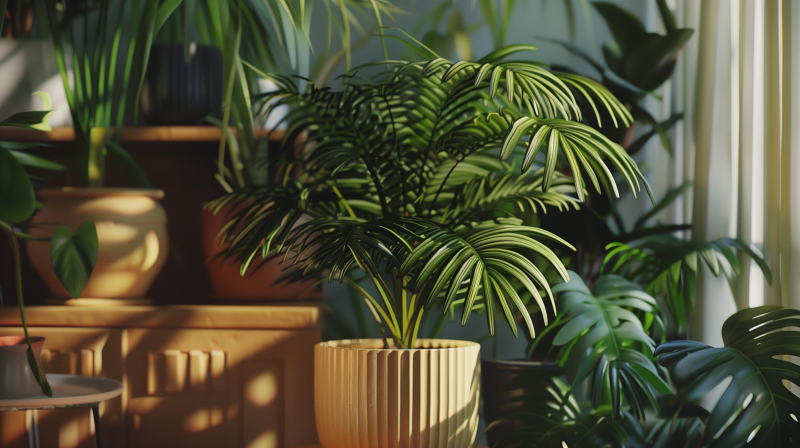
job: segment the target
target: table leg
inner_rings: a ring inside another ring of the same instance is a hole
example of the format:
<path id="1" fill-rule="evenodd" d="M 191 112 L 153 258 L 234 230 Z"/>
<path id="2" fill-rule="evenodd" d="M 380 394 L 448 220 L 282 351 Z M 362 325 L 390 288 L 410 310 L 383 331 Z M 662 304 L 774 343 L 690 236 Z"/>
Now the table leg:
<path id="1" fill-rule="evenodd" d="M 38 426 L 38 414 L 36 410 L 27 410 L 26 413 L 26 418 L 28 421 L 28 433 L 27 431 L 28 439 L 28 448 L 39 448 L 40 446 Z"/>
<path id="2" fill-rule="evenodd" d="M 101 429 L 99 411 L 99 405 L 91 408 L 94 421 L 96 441 L 96 448 L 102 448 L 101 437 Z"/>

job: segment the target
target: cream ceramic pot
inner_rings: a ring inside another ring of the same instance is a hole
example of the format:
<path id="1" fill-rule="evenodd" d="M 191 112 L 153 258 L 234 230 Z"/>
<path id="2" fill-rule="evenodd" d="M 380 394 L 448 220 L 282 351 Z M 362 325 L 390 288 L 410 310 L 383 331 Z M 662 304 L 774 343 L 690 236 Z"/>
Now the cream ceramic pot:
<path id="1" fill-rule="evenodd" d="M 0 338 L 0 399 L 22 399 L 35 397 L 44 395 L 42 389 L 36 380 L 27 359 L 27 345 L 24 336 L 5 336 Z M 40 361 L 41 352 L 44 341 L 43 337 L 31 336 L 31 342 L 36 358 Z"/>
<path id="2" fill-rule="evenodd" d="M 127 299 L 144 297 L 166 260 L 168 251 L 165 211 L 158 201 L 165 196 L 162 190 L 102 188 L 62 188 L 38 190 L 37 195 L 44 207 L 31 219 L 29 233 L 35 236 L 50 237 L 57 226 L 66 225 L 74 232 L 83 221 L 94 221 L 97 230 L 99 247 L 97 262 L 87 285 L 81 294 L 82 298 L 104 298 Z M 26 249 L 30 260 L 54 297 L 67 299 L 69 295 L 60 283 L 50 263 L 49 242 L 28 241 Z"/>
<path id="3" fill-rule="evenodd" d="M 480 345 L 473 342 L 450 340 L 424 339 L 418 341 L 415 349 L 383 349 L 382 340 L 347 340 L 323 342 L 315 346 L 315 400 L 316 422 L 320 442 L 324 448 L 471 448 L 477 431 L 480 384 Z"/>

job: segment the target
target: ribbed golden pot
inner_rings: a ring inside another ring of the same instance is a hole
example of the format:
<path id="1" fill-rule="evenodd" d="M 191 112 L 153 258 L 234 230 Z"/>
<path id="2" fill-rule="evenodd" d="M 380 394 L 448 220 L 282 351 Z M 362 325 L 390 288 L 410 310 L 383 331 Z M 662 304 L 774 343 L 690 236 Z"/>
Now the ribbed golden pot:
<path id="1" fill-rule="evenodd" d="M 478 343 L 455 340 L 423 339 L 418 341 L 414 349 L 384 349 L 382 340 L 346 340 L 323 342 L 315 346 L 315 399 L 316 421 L 319 438 L 323 448 L 471 448 L 477 431 L 480 384 L 480 347 Z"/>

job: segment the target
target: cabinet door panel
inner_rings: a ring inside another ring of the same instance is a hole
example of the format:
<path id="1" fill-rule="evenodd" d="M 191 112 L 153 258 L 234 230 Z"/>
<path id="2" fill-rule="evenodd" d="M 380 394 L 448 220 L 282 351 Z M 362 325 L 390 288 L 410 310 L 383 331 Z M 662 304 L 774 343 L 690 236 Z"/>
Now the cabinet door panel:
<path id="1" fill-rule="evenodd" d="M 317 329 L 299 331 L 267 330 L 129 329 L 128 334 L 127 378 L 129 382 L 128 395 L 128 440 L 130 448 L 177 445 L 199 447 L 237 447 L 258 448 L 291 447 L 316 442 L 313 405 L 313 345 L 320 337 Z"/>

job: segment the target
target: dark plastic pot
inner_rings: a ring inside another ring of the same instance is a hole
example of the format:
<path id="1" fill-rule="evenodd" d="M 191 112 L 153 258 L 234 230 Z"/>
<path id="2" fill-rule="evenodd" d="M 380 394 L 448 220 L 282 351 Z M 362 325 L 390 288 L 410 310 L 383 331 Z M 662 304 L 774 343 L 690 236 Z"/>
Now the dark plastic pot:
<path id="1" fill-rule="evenodd" d="M 528 361 L 484 360 L 482 364 L 482 393 L 484 404 L 484 413 L 487 425 L 503 417 L 516 408 L 520 406 L 520 400 L 525 394 L 526 390 L 544 390 L 547 386 L 551 377 L 560 377 L 564 376 L 564 370 L 555 363 Z M 487 433 L 487 437 L 489 446 L 502 446 L 502 440 L 513 428 L 513 423 L 503 423 L 490 428 Z"/>
<path id="2" fill-rule="evenodd" d="M 141 106 L 142 116 L 148 125 L 193 125 L 200 124 L 203 118 L 220 110 L 222 102 L 222 55 L 216 47 L 197 45 L 194 54 L 188 63 L 184 60 L 184 47 L 180 44 L 154 45 L 151 50 L 149 61 L 141 96 Z"/>

